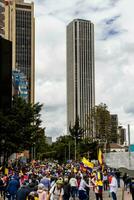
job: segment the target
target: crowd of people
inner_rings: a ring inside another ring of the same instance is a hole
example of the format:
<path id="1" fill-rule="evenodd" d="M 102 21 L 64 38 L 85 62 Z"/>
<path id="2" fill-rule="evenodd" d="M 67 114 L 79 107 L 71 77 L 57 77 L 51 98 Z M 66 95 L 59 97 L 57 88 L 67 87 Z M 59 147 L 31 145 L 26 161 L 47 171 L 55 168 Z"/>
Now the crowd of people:
<path id="1" fill-rule="evenodd" d="M 0 186 L 0 194 L 2 199 L 15 200 L 68 200 L 73 199 L 85 200 L 92 199 L 90 195 L 92 191 L 94 193 L 94 197 L 98 200 L 103 200 L 103 191 L 108 191 L 109 198 L 116 200 L 117 198 L 117 191 L 120 186 L 120 172 L 117 170 L 110 169 L 106 167 L 98 166 L 91 170 L 86 168 L 82 163 L 70 161 L 68 163 L 60 165 L 56 161 L 51 162 L 45 161 L 47 162 L 42 163 L 38 161 L 33 161 L 35 162 L 25 164 L 11 163 L 3 172 L 3 167 L 1 167 Z M 123 177 L 125 188 L 127 189 L 128 186 L 130 186 L 130 190 L 132 194 L 133 200 L 134 200 L 134 180 L 128 179 L 126 173 Z"/>

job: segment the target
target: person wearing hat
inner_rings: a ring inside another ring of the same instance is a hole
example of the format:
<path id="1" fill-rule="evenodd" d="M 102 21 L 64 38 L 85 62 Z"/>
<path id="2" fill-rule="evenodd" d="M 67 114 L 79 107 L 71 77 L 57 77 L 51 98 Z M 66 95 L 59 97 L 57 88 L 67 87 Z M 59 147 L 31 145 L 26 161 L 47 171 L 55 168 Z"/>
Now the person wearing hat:
<path id="1" fill-rule="evenodd" d="M 55 185 L 51 188 L 49 192 L 49 196 L 48 199 L 53 200 L 63 200 L 64 191 L 63 188 L 63 181 L 61 180 L 57 180 L 56 185 Z"/>
<path id="2" fill-rule="evenodd" d="M 117 180 L 114 173 L 111 173 L 111 177 L 112 177 L 110 185 L 109 183 L 110 188 L 110 192 L 112 196 L 112 198 L 113 200 L 117 200 L 117 195 L 116 194 L 118 189 L 118 185 Z"/>

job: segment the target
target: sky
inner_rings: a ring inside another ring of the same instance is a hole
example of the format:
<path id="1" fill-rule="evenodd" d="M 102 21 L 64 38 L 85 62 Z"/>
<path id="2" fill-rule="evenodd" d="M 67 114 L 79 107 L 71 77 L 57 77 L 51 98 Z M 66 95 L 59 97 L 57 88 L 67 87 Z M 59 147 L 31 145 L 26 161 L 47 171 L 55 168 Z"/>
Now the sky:
<path id="1" fill-rule="evenodd" d="M 36 32 L 36 101 L 43 103 L 42 118 L 43 124 L 46 128 L 46 135 L 54 137 L 54 139 L 60 135 L 66 134 L 66 27 L 73 19 L 78 18 L 89 20 L 91 20 L 95 27 L 95 69 L 96 91 L 96 105 L 102 102 L 107 104 L 109 109 L 112 114 L 118 114 L 119 120 L 119 124 L 125 126 L 129 123 L 131 127 L 131 142 L 134 142 L 134 77 L 134 64 L 133 60 L 134 54 L 134 26 L 133 24 L 134 14 L 133 10 L 134 6 L 134 0 L 34 0 L 35 4 Z"/>

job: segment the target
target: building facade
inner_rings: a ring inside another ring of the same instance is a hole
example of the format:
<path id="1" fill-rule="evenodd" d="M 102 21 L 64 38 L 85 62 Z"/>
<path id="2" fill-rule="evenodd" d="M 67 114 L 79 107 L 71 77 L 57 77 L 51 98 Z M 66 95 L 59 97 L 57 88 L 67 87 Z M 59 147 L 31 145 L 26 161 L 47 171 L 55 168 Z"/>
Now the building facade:
<path id="1" fill-rule="evenodd" d="M 29 101 L 34 104 L 34 100 L 35 80 L 35 29 L 34 8 L 34 3 L 25 3 L 24 0 L 13 0 L 15 1 L 10 1 L 6 3 L 5 10 L 5 36 L 8 40 L 12 41 L 13 46 L 12 57 L 12 63 L 13 69 L 17 69 L 25 75 L 27 79 L 29 84 L 28 85 Z"/>
<path id="2" fill-rule="evenodd" d="M 5 7 L 4 0 L 0 0 L 0 35 L 3 36 L 5 35 L 5 30 L 4 32 L 5 26 Z"/>
<path id="3" fill-rule="evenodd" d="M 126 137 L 126 129 L 121 126 L 118 126 L 118 133 L 117 131 L 118 135 L 118 144 L 122 145 L 126 145 L 126 140 L 127 142 Z"/>
<path id="4" fill-rule="evenodd" d="M 89 130 L 90 123 L 87 124 L 87 115 L 89 115 L 90 114 L 92 109 L 95 105 L 95 74 L 94 51 L 94 24 L 87 20 L 78 19 L 74 19 L 67 27 L 67 129 L 71 126 L 69 125 L 74 126 L 77 116 L 78 117 L 80 121 L 80 125 L 85 131 L 85 137 L 89 137 L 91 133 L 87 130 Z"/>
<path id="5" fill-rule="evenodd" d="M 11 106 L 12 94 L 12 42 L 5 39 L 0 36 L 0 90 L 1 88 L 0 97 L 0 111 L 4 112 L 8 110 Z"/>
<path id="6" fill-rule="evenodd" d="M 119 142 L 117 141 L 118 139 L 118 115 L 116 114 L 112 114 L 110 115 L 111 117 L 111 135 L 112 137 L 111 142 L 115 143 Z"/>
<path id="7" fill-rule="evenodd" d="M 28 82 L 26 78 L 26 77 L 23 72 L 21 72 L 18 70 L 13 70 L 12 73 L 12 96 L 17 96 L 23 98 L 27 103 L 28 101 Z"/>

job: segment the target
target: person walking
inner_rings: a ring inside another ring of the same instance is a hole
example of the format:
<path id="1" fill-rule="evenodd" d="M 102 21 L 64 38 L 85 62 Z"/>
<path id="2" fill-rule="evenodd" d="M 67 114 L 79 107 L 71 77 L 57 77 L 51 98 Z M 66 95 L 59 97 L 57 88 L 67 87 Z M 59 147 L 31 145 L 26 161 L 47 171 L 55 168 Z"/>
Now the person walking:
<path id="1" fill-rule="evenodd" d="M 6 193 L 7 191 L 8 197 L 7 196 L 8 200 L 15 200 L 16 199 L 16 195 L 18 190 L 20 186 L 19 181 L 18 182 L 15 178 L 14 180 L 14 177 L 11 177 L 11 179 L 8 184 L 6 189 Z"/>
<path id="2" fill-rule="evenodd" d="M 37 195 L 38 193 L 39 200 L 47 200 L 47 195 L 48 195 L 46 191 L 45 192 L 45 187 L 41 182 L 38 186 Z"/>
<path id="3" fill-rule="evenodd" d="M 64 180 L 63 190 L 64 190 L 63 200 L 69 200 L 70 199 L 70 195 L 71 189 L 68 179 L 68 177 L 65 177 Z"/>
<path id="4" fill-rule="evenodd" d="M 109 183 L 110 188 L 110 192 L 113 200 L 117 200 L 117 195 L 116 194 L 118 189 L 118 185 L 117 180 L 114 173 L 111 174 L 112 177 L 110 185 Z"/>
<path id="5" fill-rule="evenodd" d="M 71 196 L 74 200 L 76 196 L 77 198 L 78 185 L 77 178 L 76 180 L 75 175 L 72 175 L 71 179 L 70 179 L 69 183 L 71 187 Z"/>
<path id="6" fill-rule="evenodd" d="M 23 182 L 22 186 L 18 189 L 16 197 L 16 200 L 26 200 L 30 192 L 28 188 L 27 187 L 27 182 L 25 182 L 27 181 Z"/>
<path id="7" fill-rule="evenodd" d="M 134 200 L 134 178 L 132 178 L 130 184 L 130 192 L 132 196 L 132 200 Z"/>
<path id="8" fill-rule="evenodd" d="M 49 192 L 48 199 L 53 200 L 63 200 L 64 191 L 63 188 L 63 181 L 62 180 L 58 180 L 55 185 L 51 188 Z"/>
<path id="9" fill-rule="evenodd" d="M 87 188 L 91 187 L 86 183 L 87 182 L 83 179 L 85 178 L 81 178 L 79 189 L 79 199 L 82 200 L 87 200 L 88 198 L 86 187 Z"/>
<path id="10" fill-rule="evenodd" d="M 107 191 L 108 187 L 108 176 L 107 171 L 104 171 L 103 176 L 103 183 L 104 191 Z"/>

